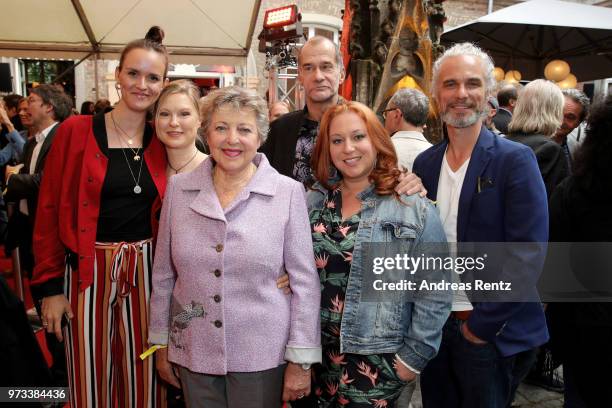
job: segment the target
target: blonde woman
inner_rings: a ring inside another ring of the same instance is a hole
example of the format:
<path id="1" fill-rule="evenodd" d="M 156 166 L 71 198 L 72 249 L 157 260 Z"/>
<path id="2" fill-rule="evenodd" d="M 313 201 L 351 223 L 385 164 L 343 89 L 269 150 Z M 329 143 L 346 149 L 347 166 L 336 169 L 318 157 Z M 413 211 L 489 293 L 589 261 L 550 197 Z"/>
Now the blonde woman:
<path id="1" fill-rule="evenodd" d="M 564 97 L 557 85 L 551 82 L 542 79 L 538 79 L 529 83 L 522 91 L 516 103 L 512 119 L 508 127 L 509 131 L 508 139 L 528 146 L 534 151 L 549 199 L 555 187 L 569 175 L 568 162 L 561 146 L 551 139 L 562 122 L 563 115 Z"/>

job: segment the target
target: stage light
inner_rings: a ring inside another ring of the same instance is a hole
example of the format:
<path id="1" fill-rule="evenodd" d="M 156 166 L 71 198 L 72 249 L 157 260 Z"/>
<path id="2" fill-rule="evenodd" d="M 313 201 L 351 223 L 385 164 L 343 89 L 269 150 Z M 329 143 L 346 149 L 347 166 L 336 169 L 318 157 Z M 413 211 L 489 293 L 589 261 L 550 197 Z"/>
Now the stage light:
<path id="1" fill-rule="evenodd" d="M 267 10 L 266 10 L 265 14 L 264 23 L 264 29 L 277 28 L 283 27 L 289 25 L 295 24 L 297 20 L 297 5 L 292 5 L 288 6 Z"/>

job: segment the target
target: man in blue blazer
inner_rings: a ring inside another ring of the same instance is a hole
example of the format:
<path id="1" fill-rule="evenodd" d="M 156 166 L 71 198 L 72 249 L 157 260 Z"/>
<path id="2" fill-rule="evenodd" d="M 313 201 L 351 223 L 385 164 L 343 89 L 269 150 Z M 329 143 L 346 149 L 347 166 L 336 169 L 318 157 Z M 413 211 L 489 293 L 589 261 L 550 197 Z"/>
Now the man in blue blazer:
<path id="1" fill-rule="evenodd" d="M 489 56 L 471 43 L 461 43 L 447 50 L 436 62 L 433 69 L 433 94 L 448 132 L 448 138 L 420 154 L 415 161 L 413 171 L 421 177 L 430 199 L 436 201 L 449 242 L 522 242 L 545 243 L 548 239 L 548 216 L 546 192 L 534 154 L 529 148 L 494 135 L 482 125 L 487 111 L 487 99 L 494 87 L 493 64 Z M 535 348 L 547 341 L 548 333 L 542 308 L 539 302 L 472 302 L 464 291 L 455 291 L 453 302 L 453 312 L 446 323 L 439 353 L 423 371 L 421 381 L 424 407 L 475 407 L 500 408 L 510 406 L 515 390 L 535 359 Z M 498 270 L 500 277 L 535 285 L 543 262 L 544 245 L 535 245 L 536 251 L 525 251 L 506 245 Z"/>

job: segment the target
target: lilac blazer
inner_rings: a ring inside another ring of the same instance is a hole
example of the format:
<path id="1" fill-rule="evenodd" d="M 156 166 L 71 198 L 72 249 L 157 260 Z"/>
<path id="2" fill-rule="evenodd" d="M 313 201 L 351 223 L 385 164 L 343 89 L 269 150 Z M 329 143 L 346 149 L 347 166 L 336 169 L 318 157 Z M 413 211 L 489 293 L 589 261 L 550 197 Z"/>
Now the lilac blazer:
<path id="1" fill-rule="evenodd" d="M 221 207 L 212 182 L 212 159 L 207 159 L 193 172 L 170 177 L 163 205 L 154 262 L 150 308 L 149 343 L 154 344 L 168 344 L 168 359 L 195 372 L 220 375 L 230 372 L 254 372 L 276 367 L 288 360 L 297 363 L 312 363 L 321 361 L 319 310 L 320 306 L 320 284 L 315 265 L 303 184 L 279 174 L 272 168 L 264 155 L 257 153 L 253 162 L 258 168 L 248 185 L 224 211 Z M 276 281 L 286 270 L 289 275 L 293 294 L 286 295 L 276 287 Z"/>

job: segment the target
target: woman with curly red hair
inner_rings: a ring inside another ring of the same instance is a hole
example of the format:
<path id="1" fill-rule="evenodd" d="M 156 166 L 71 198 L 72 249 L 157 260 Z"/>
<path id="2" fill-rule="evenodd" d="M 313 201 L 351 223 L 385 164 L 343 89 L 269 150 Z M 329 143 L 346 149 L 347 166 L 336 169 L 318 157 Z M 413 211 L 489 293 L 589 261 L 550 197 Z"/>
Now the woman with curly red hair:
<path id="1" fill-rule="evenodd" d="M 322 288 L 321 315 L 323 364 L 315 367 L 314 392 L 325 407 L 393 407 L 404 385 L 413 387 L 416 376 L 437 352 L 441 338 L 441 331 L 450 311 L 450 294 L 416 290 L 388 291 L 382 283 L 400 282 L 411 278 L 411 272 L 405 269 L 382 273 L 375 259 L 399 256 L 432 256 L 435 250 L 445 249 L 446 238 L 436 210 L 428 200 L 417 196 L 398 195 L 394 190 L 400 171 L 396 168 L 397 158 L 389 136 L 372 111 L 358 102 L 344 102 L 327 110 L 323 117 L 311 164 L 319 181 L 308 194 L 308 201 L 315 258 Z M 444 270 L 428 270 L 427 281 L 439 281 L 447 277 Z M 421 276 L 419 271 L 411 279 Z"/>

